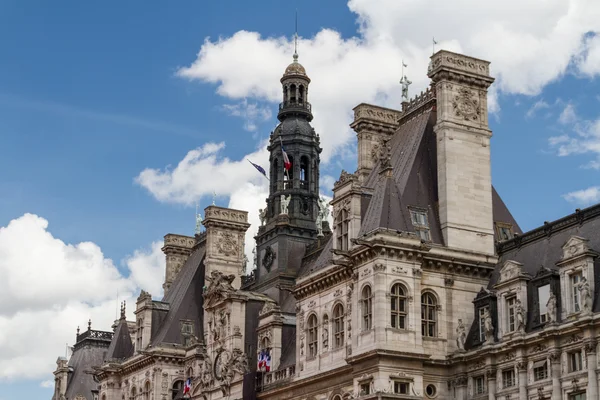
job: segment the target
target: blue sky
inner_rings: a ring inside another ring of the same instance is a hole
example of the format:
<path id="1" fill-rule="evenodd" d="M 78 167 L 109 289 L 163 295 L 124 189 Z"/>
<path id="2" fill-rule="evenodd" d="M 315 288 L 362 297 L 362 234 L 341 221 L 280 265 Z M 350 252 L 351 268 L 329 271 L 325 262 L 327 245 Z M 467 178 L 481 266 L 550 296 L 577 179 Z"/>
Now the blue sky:
<path id="1" fill-rule="evenodd" d="M 73 295 L 42 305 L 23 294 L 8 297 L 10 312 L 0 308 L 0 332 L 0 361 L 0 400 L 12 399 L 25 392 L 33 399 L 51 398 L 52 390 L 39 385 L 51 378 L 53 363 L 77 327 L 93 316 L 108 329 L 117 287 L 131 299 L 140 288 L 156 288 L 163 277 L 150 274 L 162 268 L 159 242 L 165 233 L 193 234 L 195 202 L 207 207 L 217 191 L 217 204 L 252 210 L 252 221 L 265 196 L 264 183 L 243 159 L 247 157 L 266 166 L 266 152 L 260 148 L 275 125 L 280 75 L 290 61 L 295 9 L 299 10 L 300 58 L 312 79 L 309 95 L 315 109 L 315 125 L 323 141 L 322 187 L 326 195 L 342 168 L 353 172 L 357 166 L 353 135 L 349 128 L 352 107 L 362 101 L 399 107 L 399 60 L 407 60 L 413 93 L 428 85 L 425 73 L 433 35 L 442 47 L 490 60 L 497 80 L 491 104 L 493 182 L 524 231 L 572 212 L 575 208 L 599 202 L 598 163 L 600 152 L 600 71 L 599 10 L 590 6 L 576 23 L 565 23 L 567 30 L 556 32 L 554 23 L 567 15 L 566 2 L 551 2 L 541 22 L 521 21 L 506 12 L 497 12 L 493 1 L 474 12 L 504 28 L 500 44 L 492 31 L 476 24 L 461 23 L 460 6 L 453 15 L 408 2 L 372 1 L 331 2 L 324 8 L 321 1 L 285 2 L 278 1 L 62 2 L 3 0 L 0 4 L 0 183 L 0 251 L 0 275 L 11 283 L 15 269 L 66 277 L 55 282 L 41 281 L 32 286 L 52 299 L 50 285 Z M 17 351 L 7 332 L 21 332 L 31 343 L 39 339 L 32 331 L 48 328 L 53 339 L 36 350 Z M 90 276 L 102 278 L 94 296 L 74 299 L 88 274 L 75 279 L 80 258 L 88 260 Z M 521 1 L 520 7 L 535 7 L 534 1 Z M 0 286 L 9 295 L 16 286 Z M 426 23 L 417 21 L 430 13 Z"/>

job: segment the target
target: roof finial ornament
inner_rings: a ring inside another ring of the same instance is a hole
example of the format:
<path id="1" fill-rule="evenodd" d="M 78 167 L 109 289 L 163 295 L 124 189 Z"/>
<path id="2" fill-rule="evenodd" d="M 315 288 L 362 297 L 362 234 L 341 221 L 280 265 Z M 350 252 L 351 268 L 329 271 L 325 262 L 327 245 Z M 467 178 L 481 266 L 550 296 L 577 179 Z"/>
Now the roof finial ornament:
<path id="1" fill-rule="evenodd" d="M 293 59 L 296 64 L 298 61 L 297 45 L 298 41 L 298 14 L 296 9 L 295 20 L 295 27 L 294 46 L 294 52 Z"/>
<path id="2" fill-rule="evenodd" d="M 435 45 L 437 44 L 437 40 L 436 42 L 435 37 L 433 37 L 432 40 L 432 55 L 435 54 Z"/>
<path id="3" fill-rule="evenodd" d="M 125 319 L 126 311 L 126 301 L 123 301 L 121 309 L 121 319 Z"/>
<path id="4" fill-rule="evenodd" d="M 88 321 L 88 331 L 91 331 L 91 317 Z"/>

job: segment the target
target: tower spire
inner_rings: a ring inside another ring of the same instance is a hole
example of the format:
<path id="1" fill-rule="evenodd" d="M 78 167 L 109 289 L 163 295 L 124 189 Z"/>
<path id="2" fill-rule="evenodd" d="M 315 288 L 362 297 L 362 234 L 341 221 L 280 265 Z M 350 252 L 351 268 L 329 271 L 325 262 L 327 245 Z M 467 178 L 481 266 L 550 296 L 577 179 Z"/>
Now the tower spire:
<path id="1" fill-rule="evenodd" d="M 298 60 L 297 46 L 298 38 L 298 14 L 296 9 L 295 18 L 295 26 L 294 45 L 294 54 L 293 56 L 294 62 L 297 62 Z"/>

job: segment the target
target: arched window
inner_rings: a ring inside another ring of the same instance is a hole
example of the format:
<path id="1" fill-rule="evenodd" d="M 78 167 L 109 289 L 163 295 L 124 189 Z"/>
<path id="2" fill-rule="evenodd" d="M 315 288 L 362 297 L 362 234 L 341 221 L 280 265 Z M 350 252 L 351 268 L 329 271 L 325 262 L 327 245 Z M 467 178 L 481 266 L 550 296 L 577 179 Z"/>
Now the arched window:
<path id="1" fill-rule="evenodd" d="M 368 285 L 363 288 L 361 299 L 362 310 L 363 324 L 362 326 L 363 330 L 367 330 L 371 329 L 372 325 L 372 294 L 371 287 Z"/>
<path id="2" fill-rule="evenodd" d="M 131 400 L 135 400 L 137 393 L 136 387 L 134 385 L 131 390 L 130 399 Z"/>
<path id="3" fill-rule="evenodd" d="M 421 310 L 422 328 L 422 336 L 427 337 L 437 337 L 436 328 L 436 322 L 437 302 L 435 296 L 429 292 L 424 292 L 421 297 L 422 306 Z"/>
<path id="4" fill-rule="evenodd" d="M 260 344 L 261 344 L 261 349 L 265 349 L 265 350 L 270 348 L 271 346 L 269 338 L 265 336 L 262 340 Z"/>
<path id="5" fill-rule="evenodd" d="M 345 208 L 343 209 L 337 214 L 336 222 L 337 250 L 348 251 L 348 213 Z"/>
<path id="6" fill-rule="evenodd" d="M 342 400 L 342 396 L 338 394 L 338 395 L 333 396 L 331 400 Z"/>
<path id="7" fill-rule="evenodd" d="M 147 381 L 144 386 L 143 395 L 143 399 L 146 400 L 150 400 L 150 383 L 151 382 Z"/>
<path id="8" fill-rule="evenodd" d="M 277 185 L 279 179 L 278 178 L 280 173 L 279 166 L 279 161 L 276 157 L 273 162 L 273 167 L 271 173 L 271 179 L 274 191 L 278 190 Z"/>
<path id="9" fill-rule="evenodd" d="M 174 382 L 172 388 L 172 399 L 174 400 L 180 391 L 182 391 L 184 383 L 183 380 L 178 380 Z"/>
<path id="10" fill-rule="evenodd" d="M 295 84 L 291 84 L 293 85 L 290 85 L 290 102 L 291 104 L 295 104 L 296 103 L 297 95 L 297 88 Z"/>
<path id="11" fill-rule="evenodd" d="M 288 94 L 288 88 L 286 84 L 283 88 L 284 102 L 288 102 L 289 101 Z"/>
<path id="12" fill-rule="evenodd" d="M 318 323 L 316 315 L 313 314 L 308 317 L 308 346 L 309 354 L 308 352 L 309 357 L 316 357 L 318 352 Z"/>
<path id="13" fill-rule="evenodd" d="M 334 342 L 335 348 L 341 348 L 344 344 L 344 308 L 341 304 L 337 304 L 334 308 L 333 314 L 334 334 Z"/>
<path id="14" fill-rule="evenodd" d="M 308 189 L 309 177 L 309 161 L 308 157 L 304 156 L 302 156 L 300 160 L 300 187 L 304 189 Z"/>
<path id="15" fill-rule="evenodd" d="M 406 329 L 406 325 L 407 309 L 406 304 L 407 296 L 405 288 L 399 283 L 397 283 L 392 286 L 391 293 L 391 327 L 401 329 Z"/>
<path id="16" fill-rule="evenodd" d="M 101 398 L 102 400 L 106 400 L 106 396 L 104 393 Z"/>
<path id="17" fill-rule="evenodd" d="M 299 88 L 299 104 L 304 104 L 305 92 L 305 87 L 302 85 L 300 85 Z"/>

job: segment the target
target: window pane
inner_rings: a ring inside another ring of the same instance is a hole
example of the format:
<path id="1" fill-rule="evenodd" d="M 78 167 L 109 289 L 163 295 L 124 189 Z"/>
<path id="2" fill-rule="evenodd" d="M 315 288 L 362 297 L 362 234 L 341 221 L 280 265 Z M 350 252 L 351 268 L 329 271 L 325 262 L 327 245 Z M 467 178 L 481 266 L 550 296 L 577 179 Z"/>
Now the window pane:
<path id="1" fill-rule="evenodd" d="M 548 314 L 547 313 L 547 303 L 550 297 L 550 285 L 545 285 L 543 286 L 538 288 L 539 308 L 539 310 L 540 316 Z"/>

